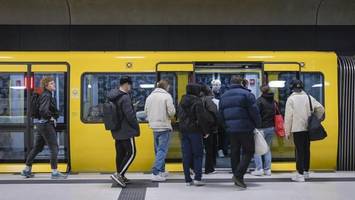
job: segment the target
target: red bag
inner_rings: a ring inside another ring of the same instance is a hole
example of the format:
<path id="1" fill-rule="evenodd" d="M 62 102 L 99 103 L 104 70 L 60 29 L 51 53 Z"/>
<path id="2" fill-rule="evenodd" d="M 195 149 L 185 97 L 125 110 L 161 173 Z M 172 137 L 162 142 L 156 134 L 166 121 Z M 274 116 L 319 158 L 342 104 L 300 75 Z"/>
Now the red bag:
<path id="1" fill-rule="evenodd" d="M 276 102 L 275 103 L 275 114 L 274 118 L 275 130 L 276 135 L 280 137 L 284 137 L 285 136 L 284 121 L 283 117 L 280 112 L 278 108 L 278 106 Z"/>

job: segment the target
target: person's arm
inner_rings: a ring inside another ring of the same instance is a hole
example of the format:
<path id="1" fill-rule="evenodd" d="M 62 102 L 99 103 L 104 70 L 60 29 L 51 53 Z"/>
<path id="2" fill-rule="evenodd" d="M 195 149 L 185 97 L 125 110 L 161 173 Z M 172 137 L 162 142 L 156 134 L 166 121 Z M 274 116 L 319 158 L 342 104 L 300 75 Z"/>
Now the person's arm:
<path id="1" fill-rule="evenodd" d="M 171 95 L 169 95 L 166 102 L 168 116 L 171 118 L 173 118 L 175 115 L 176 111 L 175 107 L 173 103 L 173 99 L 172 99 Z"/>
<path id="2" fill-rule="evenodd" d="M 136 116 L 136 113 L 133 107 L 131 99 L 129 96 L 130 95 L 123 95 L 121 98 L 122 103 L 121 107 L 122 111 L 128 122 L 131 126 L 131 127 L 138 128 L 139 126 Z"/>
<path id="3" fill-rule="evenodd" d="M 256 102 L 255 97 L 252 93 L 251 93 L 247 95 L 248 107 L 247 109 L 249 113 L 249 117 L 250 115 L 254 123 L 256 128 L 260 128 L 261 126 L 261 118 L 259 110 Z"/>
<path id="4" fill-rule="evenodd" d="M 288 137 L 291 133 L 292 127 L 293 111 L 294 107 L 293 109 L 293 103 L 292 99 L 288 98 L 286 104 L 285 113 L 284 122 L 284 126 L 286 134 Z"/>
<path id="5" fill-rule="evenodd" d="M 52 116 L 52 112 L 50 111 L 51 97 L 51 96 L 47 94 L 44 94 L 40 96 L 39 107 L 39 111 L 40 115 L 43 119 L 50 120 Z"/>
<path id="6" fill-rule="evenodd" d="M 211 112 L 215 115 L 216 118 L 218 111 L 216 104 L 213 102 L 212 98 L 206 98 L 206 109 Z"/>
<path id="7" fill-rule="evenodd" d="M 319 118 L 317 119 L 322 119 L 323 121 L 323 115 L 324 117 L 325 110 L 322 104 L 319 103 L 316 99 L 311 96 L 311 98 L 312 102 L 315 115 Z"/>
<path id="8" fill-rule="evenodd" d="M 206 111 L 203 107 L 203 106 L 202 102 L 198 102 L 200 103 L 196 103 L 194 112 L 196 113 L 196 116 L 199 123 L 200 127 L 203 131 L 204 134 L 209 134 L 208 125 L 208 117 L 206 116 L 209 116 L 205 113 Z"/>
<path id="9" fill-rule="evenodd" d="M 145 102 L 144 112 L 146 116 L 147 114 L 148 116 L 148 111 L 150 103 L 150 96 L 148 96 Z"/>

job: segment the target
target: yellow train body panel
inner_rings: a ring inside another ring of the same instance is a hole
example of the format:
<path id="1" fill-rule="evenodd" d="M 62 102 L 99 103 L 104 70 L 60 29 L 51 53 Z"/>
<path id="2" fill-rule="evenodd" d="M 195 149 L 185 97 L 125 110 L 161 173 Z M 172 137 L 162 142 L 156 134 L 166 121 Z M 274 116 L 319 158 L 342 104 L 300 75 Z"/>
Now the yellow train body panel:
<path id="1" fill-rule="evenodd" d="M 323 123 L 329 136 L 324 140 L 311 143 L 311 170 L 335 170 L 337 161 L 338 131 L 338 94 L 337 57 L 335 53 L 329 52 L 274 52 L 270 51 L 260 52 L 226 52 L 218 51 L 216 52 L 0 52 L 0 62 L 67 62 L 70 66 L 69 104 L 70 146 L 70 160 L 72 172 L 111 172 L 115 170 L 115 155 L 114 142 L 109 132 L 105 130 L 103 124 L 96 124 L 84 123 L 81 119 L 81 104 L 82 78 L 83 74 L 93 72 L 115 72 L 130 73 L 147 72 L 156 73 L 157 63 L 168 62 L 273 62 L 301 62 L 306 65 L 301 68 L 301 72 L 321 72 L 324 77 L 324 102 L 326 118 Z M 147 123 L 140 123 L 141 135 L 136 139 L 137 153 L 135 160 L 129 171 L 150 171 L 154 158 L 153 134 Z M 191 65 L 185 65 L 186 69 L 176 64 L 171 71 L 178 71 L 178 93 L 179 99 L 185 91 L 184 86 L 188 83 L 188 78 L 185 72 L 191 71 Z M 294 71 L 299 69 L 298 65 L 288 64 L 265 64 L 264 71 Z M 285 162 L 281 163 L 273 163 L 273 170 L 291 170 L 295 168 L 294 162 Z M 13 69 L 13 66 L 4 65 L 0 67 L 0 72 L 13 71 L 19 71 L 19 69 Z M 59 66 L 54 65 L 47 68 L 48 71 L 64 71 L 63 65 Z M 181 164 L 176 163 L 168 166 L 171 171 L 181 170 Z M 6 167 L 1 168 L 0 163 L 0 172 L 12 171 L 8 169 L 11 163 L 6 163 Z"/>

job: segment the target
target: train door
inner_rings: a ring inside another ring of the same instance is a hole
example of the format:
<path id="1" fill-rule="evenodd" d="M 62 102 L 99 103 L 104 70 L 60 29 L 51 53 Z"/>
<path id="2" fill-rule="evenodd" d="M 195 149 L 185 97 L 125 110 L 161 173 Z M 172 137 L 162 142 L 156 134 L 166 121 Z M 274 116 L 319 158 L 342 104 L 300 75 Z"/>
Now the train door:
<path id="1" fill-rule="evenodd" d="M 58 119 L 57 134 L 59 149 L 59 153 L 58 157 L 59 163 L 59 169 L 63 171 L 67 169 L 69 161 L 69 151 L 68 132 L 69 128 L 68 119 L 68 89 L 69 85 L 68 79 L 69 65 L 65 63 L 38 63 L 25 62 L 21 63 L 1 63 L 0 66 L 0 153 L 0 163 L 8 164 L 7 171 L 19 170 L 15 167 L 11 167 L 11 164 L 24 162 L 30 150 L 32 149 L 36 132 L 36 119 L 32 119 L 31 114 L 31 97 L 35 91 L 41 94 L 40 81 L 44 76 L 49 76 L 53 77 L 56 83 L 56 90 L 53 95 L 56 101 L 60 114 Z M 49 150 L 46 146 L 43 151 L 36 157 L 35 163 L 49 163 Z M 34 165 L 34 171 L 49 171 L 49 165 Z"/>
<path id="2" fill-rule="evenodd" d="M 263 82 L 262 77 L 263 67 L 262 63 L 253 62 L 247 63 L 217 63 L 219 62 L 211 63 L 212 62 L 204 63 L 195 63 L 194 68 L 194 74 L 195 82 L 204 84 L 210 86 L 214 94 L 215 98 L 219 99 L 223 93 L 229 89 L 230 85 L 230 80 L 233 75 L 240 75 L 246 80 L 245 85 L 255 96 L 256 98 L 260 96 L 260 92 L 259 88 Z M 229 170 L 231 166 L 230 165 L 230 147 L 228 135 L 221 129 L 219 129 L 219 132 L 216 137 L 215 140 L 217 144 L 217 157 L 216 168 Z M 219 82 L 212 87 L 212 82 Z"/>
<path id="3" fill-rule="evenodd" d="M 193 81 L 193 63 L 158 63 L 156 70 L 158 74 L 157 76 L 158 80 L 165 79 L 169 81 L 171 87 L 169 92 L 172 95 L 175 107 L 177 107 L 178 103 L 183 95 L 186 94 L 186 86 L 189 82 Z M 180 138 L 179 129 L 177 120 L 175 120 L 172 125 L 173 125 L 173 132 L 166 161 L 168 163 L 182 163 L 182 159 Z M 168 169 L 172 171 L 176 169 Z"/>

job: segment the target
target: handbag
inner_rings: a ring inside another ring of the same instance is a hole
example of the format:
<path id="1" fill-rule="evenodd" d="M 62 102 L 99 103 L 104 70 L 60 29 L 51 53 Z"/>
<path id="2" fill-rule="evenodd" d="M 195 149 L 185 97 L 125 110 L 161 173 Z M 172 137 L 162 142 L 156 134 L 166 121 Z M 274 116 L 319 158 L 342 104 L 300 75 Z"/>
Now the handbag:
<path id="1" fill-rule="evenodd" d="M 310 96 L 307 94 L 309 101 L 310 108 L 311 112 L 311 116 L 309 116 L 308 121 L 308 127 L 309 137 L 310 141 L 313 141 L 322 140 L 327 137 L 327 134 L 324 128 L 321 123 L 321 120 L 315 115 L 312 104 Z"/>
<path id="2" fill-rule="evenodd" d="M 257 129 L 254 129 L 254 133 L 255 149 L 255 154 L 259 155 L 263 155 L 267 153 L 269 151 L 269 147 L 264 137 L 264 135 L 262 131 Z"/>
<path id="3" fill-rule="evenodd" d="M 276 135 L 280 137 L 284 137 L 285 136 L 284 121 L 283 117 L 280 112 L 278 106 L 276 102 L 274 102 L 275 110 L 274 123 L 275 127 L 275 131 Z"/>

